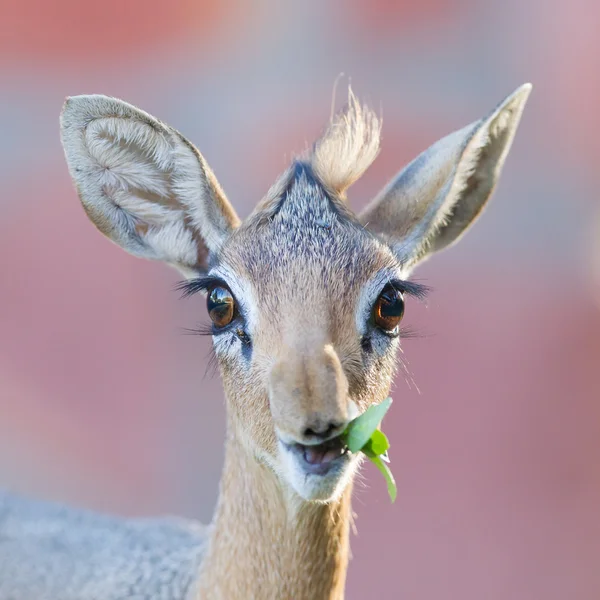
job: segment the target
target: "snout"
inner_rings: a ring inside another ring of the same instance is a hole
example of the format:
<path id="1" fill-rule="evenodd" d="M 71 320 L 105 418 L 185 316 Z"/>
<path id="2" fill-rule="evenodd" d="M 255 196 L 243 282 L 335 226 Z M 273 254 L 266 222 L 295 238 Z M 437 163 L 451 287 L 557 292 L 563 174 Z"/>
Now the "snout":
<path id="1" fill-rule="evenodd" d="M 320 444 L 341 434 L 347 425 L 349 412 L 348 382 L 337 354 L 331 345 L 326 345 L 314 352 L 300 352 L 291 350 L 274 365 L 270 374 L 270 406 L 276 430 L 283 442 L 310 445 Z"/>
<path id="2" fill-rule="evenodd" d="M 269 390 L 271 411 L 280 446 L 281 459 L 285 475 L 292 486 L 304 499 L 324 501 L 333 498 L 344 488 L 352 473 L 352 458 L 340 436 L 357 411 L 348 394 L 348 382 L 343 370 L 340 359 L 331 345 L 324 345 L 315 351 L 309 352 L 288 351 L 273 367 L 270 374 Z"/>

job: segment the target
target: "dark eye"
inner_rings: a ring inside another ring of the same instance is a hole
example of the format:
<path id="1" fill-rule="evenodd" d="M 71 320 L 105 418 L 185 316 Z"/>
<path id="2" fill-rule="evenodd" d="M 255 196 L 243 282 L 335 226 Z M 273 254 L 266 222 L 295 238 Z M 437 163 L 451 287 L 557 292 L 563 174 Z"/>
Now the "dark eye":
<path id="1" fill-rule="evenodd" d="M 207 309 L 210 317 L 215 327 L 220 328 L 224 327 L 231 323 L 235 314 L 235 301 L 230 291 L 222 287 L 215 287 L 209 292 L 207 299 Z"/>
<path id="2" fill-rule="evenodd" d="M 391 286 L 387 286 L 382 292 L 376 302 L 373 309 L 373 318 L 376 325 L 383 330 L 389 332 L 393 331 L 398 325 L 402 319 L 404 314 L 404 301 L 402 293 Z"/>

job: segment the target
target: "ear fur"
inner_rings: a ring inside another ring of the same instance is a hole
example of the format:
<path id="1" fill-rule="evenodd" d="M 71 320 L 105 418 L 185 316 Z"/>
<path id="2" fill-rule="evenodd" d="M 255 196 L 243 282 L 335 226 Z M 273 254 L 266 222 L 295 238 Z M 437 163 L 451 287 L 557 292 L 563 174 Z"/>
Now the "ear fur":
<path id="1" fill-rule="evenodd" d="M 177 131 L 126 102 L 101 95 L 89 95 L 67 98 L 61 116 L 61 137 L 69 170 L 84 208 L 95 226 L 111 240 L 136 256 L 164 261 L 175 266 L 187 276 L 206 269 L 210 254 L 216 254 L 239 220 L 206 162 L 196 148 Z"/>
<path id="2" fill-rule="evenodd" d="M 387 186 L 364 210 L 358 218 L 363 224 L 386 239 L 400 259 L 408 266 L 413 266 L 431 254 L 455 243 L 478 217 L 493 192 L 510 148 L 526 102 L 532 88 L 531 84 L 524 84 L 502 102 L 486 117 L 440 140 L 419 156 L 394 178 Z"/>

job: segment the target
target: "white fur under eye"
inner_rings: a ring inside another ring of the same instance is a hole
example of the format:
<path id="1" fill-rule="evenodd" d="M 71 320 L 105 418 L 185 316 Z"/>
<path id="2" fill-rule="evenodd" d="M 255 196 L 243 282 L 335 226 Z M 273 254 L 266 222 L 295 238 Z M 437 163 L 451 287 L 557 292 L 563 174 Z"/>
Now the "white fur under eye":
<path id="1" fill-rule="evenodd" d="M 215 353 L 222 358 L 228 358 L 233 359 L 238 357 L 240 353 L 242 342 L 236 334 L 234 330 L 230 330 L 213 336 L 213 345 Z"/>
<path id="2" fill-rule="evenodd" d="M 217 277 L 225 282 L 231 291 L 238 305 L 238 310 L 244 317 L 244 332 L 251 337 L 256 328 L 257 318 L 257 308 L 256 301 L 251 284 L 242 278 L 230 268 L 226 265 L 221 265 L 211 270 L 208 275 L 211 277 Z M 213 336 L 215 352 L 224 355 L 238 355 L 242 342 L 235 332 L 236 331 L 233 331 Z"/>

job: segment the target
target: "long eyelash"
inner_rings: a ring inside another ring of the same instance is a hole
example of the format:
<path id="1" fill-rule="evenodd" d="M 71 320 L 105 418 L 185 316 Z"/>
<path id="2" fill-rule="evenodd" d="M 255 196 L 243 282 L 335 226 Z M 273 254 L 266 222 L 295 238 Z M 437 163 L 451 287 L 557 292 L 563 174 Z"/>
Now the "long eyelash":
<path id="1" fill-rule="evenodd" d="M 404 294 L 407 294 L 423 302 L 431 291 L 429 286 L 413 281 L 394 279 L 388 281 L 393 287 Z"/>
<path id="2" fill-rule="evenodd" d="M 211 344 L 207 358 L 207 363 L 204 375 L 204 379 L 208 376 L 212 378 L 217 373 L 218 361 L 213 345 Z M 181 332 L 186 335 L 213 336 L 213 331 L 212 326 L 207 324 L 200 324 L 195 328 L 181 328 Z"/>
<path id="3" fill-rule="evenodd" d="M 218 286 L 227 287 L 227 286 L 223 280 L 217 277 L 211 276 L 203 276 L 183 281 L 177 284 L 174 289 L 178 291 L 182 292 L 181 296 L 182 300 L 200 292 L 205 292 L 214 287 Z"/>
<path id="4" fill-rule="evenodd" d="M 181 332 L 185 335 L 193 335 L 208 336 L 212 336 L 214 332 L 213 331 L 212 325 L 208 324 L 200 324 L 195 328 L 181 328 Z"/>

